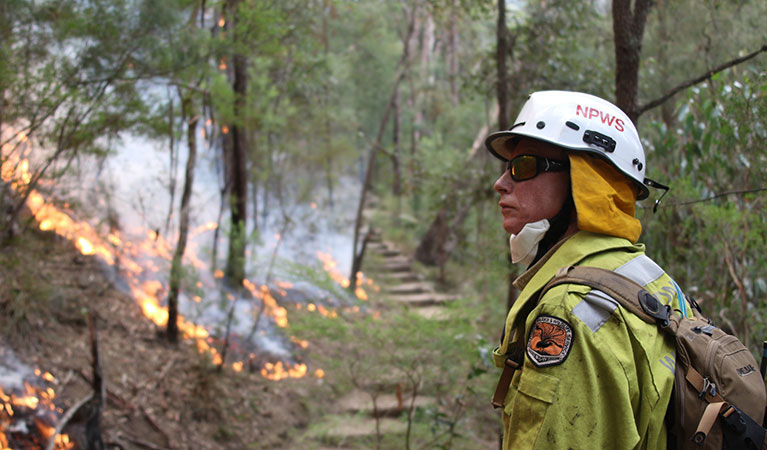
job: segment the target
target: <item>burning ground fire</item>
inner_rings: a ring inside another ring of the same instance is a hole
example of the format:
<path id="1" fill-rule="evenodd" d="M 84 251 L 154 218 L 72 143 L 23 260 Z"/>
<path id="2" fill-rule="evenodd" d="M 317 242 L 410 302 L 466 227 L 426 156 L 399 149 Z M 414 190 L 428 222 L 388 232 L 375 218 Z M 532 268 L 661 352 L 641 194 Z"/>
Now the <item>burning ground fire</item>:
<path id="1" fill-rule="evenodd" d="M 73 242 L 83 255 L 97 255 L 111 266 L 117 265 L 128 283 L 132 294 L 139 304 L 145 316 L 162 328 L 167 324 L 168 312 L 161 300 L 167 296 L 163 283 L 157 279 L 147 279 L 147 274 L 160 274 L 164 269 L 157 264 L 168 264 L 172 259 L 173 246 L 163 237 L 154 231 L 146 230 L 136 234 L 144 238 L 136 240 L 124 239 L 117 230 L 107 234 L 105 239 L 87 222 L 75 221 L 68 212 L 51 204 L 36 190 L 27 187 L 32 179 L 28 160 L 19 156 L 13 151 L 7 152 L 5 145 L 2 149 L 2 165 L 0 172 L 4 181 L 21 194 L 27 193 L 26 204 L 38 223 L 41 230 L 51 231 Z M 277 282 L 277 289 L 244 280 L 243 284 L 253 297 L 262 301 L 263 313 L 272 318 L 276 325 L 283 328 L 288 326 L 287 310 L 278 304 L 274 295 L 285 296 L 292 285 L 286 282 Z M 179 329 L 185 338 L 194 340 L 199 352 L 209 354 L 214 365 L 222 364 L 221 353 L 213 346 L 214 340 L 206 328 L 190 321 L 183 317 L 179 317 Z M 265 363 L 260 370 L 261 375 L 272 380 L 304 377 L 309 371 L 304 363 L 289 364 L 278 361 Z M 337 264 L 329 253 L 317 252 L 317 256 L 330 278 L 345 288 L 351 283 L 337 270 Z M 356 275 L 355 294 L 361 300 L 368 300 L 364 287 L 379 288 L 360 272 Z M 206 270 L 208 266 L 196 256 L 194 243 L 190 240 L 185 257 L 186 261 L 199 270 Z M 331 318 L 338 316 L 335 311 L 313 303 L 305 304 L 307 310 Z M 215 229 L 216 223 L 203 225 L 192 231 L 191 236 Z M 243 371 L 245 361 L 237 361 L 229 364 L 235 372 Z M 17 146 L 26 142 L 26 136 L 18 135 L 12 145 Z M 320 368 L 313 372 L 314 377 L 321 378 L 325 375 Z M 216 270 L 212 277 L 220 279 L 223 274 Z M 293 343 L 304 348 L 309 344 L 304 341 L 299 343 Z M 197 295 L 192 301 L 202 301 Z M 295 307 L 302 308 L 298 302 Z"/>
<path id="2" fill-rule="evenodd" d="M 9 390 L 7 394 L 0 386 L 0 449 L 7 450 L 18 448 L 44 448 L 50 439 L 54 437 L 54 450 L 67 450 L 75 447 L 67 434 L 55 434 L 55 425 L 58 417 L 63 411 L 54 404 L 55 392 L 51 387 L 41 387 L 42 384 L 52 384 L 57 380 L 48 372 L 43 373 L 39 370 L 35 370 L 35 380 L 24 379 L 22 388 Z"/>
<path id="3" fill-rule="evenodd" d="M 350 285 L 350 280 L 342 275 L 337 268 L 337 263 L 330 254 L 321 251 L 317 251 L 317 257 L 323 265 L 323 268 L 328 274 L 331 279 L 343 287 L 347 289 Z M 355 296 L 359 299 L 364 301 L 368 300 L 369 296 L 362 286 L 366 285 L 372 287 L 373 290 L 377 291 L 379 290 L 378 286 L 374 284 L 373 280 L 366 278 L 362 272 L 356 272 L 355 289 Z"/>

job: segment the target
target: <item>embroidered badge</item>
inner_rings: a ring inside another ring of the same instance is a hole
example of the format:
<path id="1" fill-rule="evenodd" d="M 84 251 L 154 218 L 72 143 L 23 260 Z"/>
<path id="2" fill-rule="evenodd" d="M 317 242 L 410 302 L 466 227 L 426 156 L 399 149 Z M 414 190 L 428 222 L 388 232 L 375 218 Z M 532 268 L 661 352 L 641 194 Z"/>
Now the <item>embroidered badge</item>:
<path id="1" fill-rule="evenodd" d="M 573 334 L 572 327 L 564 320 L 552 316 L 542 315 L 537 317 L 532 327 L 528 341 L 527 348 L 527 355 L 536 367 L 546 367 L 556 365 L 563 363 L 569 354 L 573 340 Z"/>

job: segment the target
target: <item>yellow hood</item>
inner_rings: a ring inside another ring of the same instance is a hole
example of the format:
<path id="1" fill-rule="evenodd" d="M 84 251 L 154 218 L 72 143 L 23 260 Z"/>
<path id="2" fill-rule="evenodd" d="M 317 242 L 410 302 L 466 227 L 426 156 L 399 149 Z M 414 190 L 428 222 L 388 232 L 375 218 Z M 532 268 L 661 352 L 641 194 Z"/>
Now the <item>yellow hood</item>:
<path id="1" fill-rule="evenodd" d="M 641 233 L 641 223 L 634 215 L 637 195 L 635 187 L 631 181 L 620 173 L 607 162 L 578 152 L 569 152 L 572 193 L 577 213 L 577 224 L 579 229 L 596 233 L 624 238 L 635 244 Z"/>

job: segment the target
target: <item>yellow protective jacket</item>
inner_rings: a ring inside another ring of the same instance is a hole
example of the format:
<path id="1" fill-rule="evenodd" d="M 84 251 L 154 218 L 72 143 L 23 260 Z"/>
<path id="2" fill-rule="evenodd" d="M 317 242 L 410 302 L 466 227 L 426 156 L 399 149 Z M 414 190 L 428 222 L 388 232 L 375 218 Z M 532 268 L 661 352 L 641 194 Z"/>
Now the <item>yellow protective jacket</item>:
<path id="1" fill-rule="evenodd" d="M 515 372 L 503 408 L 504 439 L 502 449 L 666 449 L 667 439 L 664 417 L 671 397 L 675 365 L 675 342 L 654 325 L 647 324 L 604 294 L 583 285 L 560 285 L 549 290 L 536 305 L 538 293 L 561 267 L 579 265 L 613 270 L 634 280 L 664 303 L 679 309 L 678 298 L 681 294 L 673 280 L 644 253 L 644 245 L 631 243 L 626 239 L 580 231 L 553 248 L 539 261 L 514 282 L 521 293 L 508 315 L 502 345 L 494 350 L 494 363 L 501 368 L 510 349 L 524 347 L 524 361 L 521 369 Z"/>

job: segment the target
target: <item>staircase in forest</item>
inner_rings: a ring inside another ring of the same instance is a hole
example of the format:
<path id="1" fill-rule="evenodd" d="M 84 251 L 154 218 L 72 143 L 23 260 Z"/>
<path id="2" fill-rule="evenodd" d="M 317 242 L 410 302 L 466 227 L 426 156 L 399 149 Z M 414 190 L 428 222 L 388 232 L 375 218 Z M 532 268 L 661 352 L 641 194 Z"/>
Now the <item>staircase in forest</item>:
<path id="1" fill-rule="evenodd" d="M 412 398 L 397 389 L 397 381 L 392 381 L 390 389 L 386 389 L 377 397 L 374 411 L 373 402 L 369 394 L 358 390 L 353 391 L 329 406 L 328 413 L 306 438 L 306 447 L 320 450 L 374 448 L 378 432 L 389 442 L 396 441 L 401 446 L 408 426 L 401 418 L 403 413 L 408 410 Z M 373 227 L 364 231 L 369 234 L 363 266 L 365 275 L 375 280 L 381 291 L 371 297 L 371 307 L 391 311 L 404 308 L 433 320 L 440 320 L 447 316 L 446 303 L 456 300 L 456 296 L 438 292 L 434 283 L 413 270 L 413 258 L 399 249 L 393 243 L 383 240 L 380 232 Z M 415 407 L 426 407 L 437 403 L 433 397 L 419 396 L 415 400 Z M 364 215 L 368 222 L 374 211 L 366 210 Z M 390 448 L 384 443 L 383 448 Z"/>

